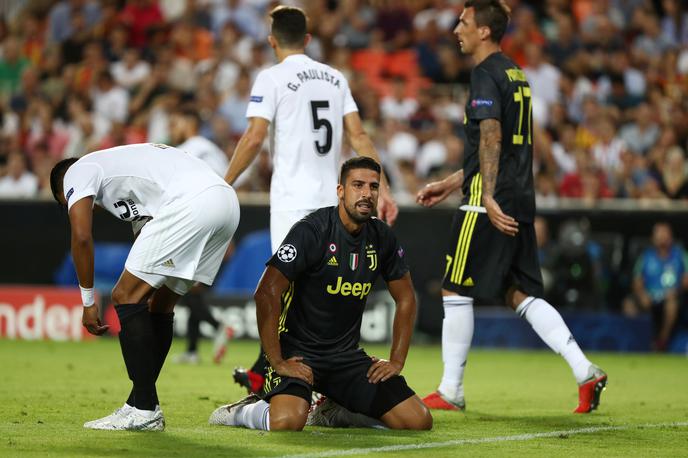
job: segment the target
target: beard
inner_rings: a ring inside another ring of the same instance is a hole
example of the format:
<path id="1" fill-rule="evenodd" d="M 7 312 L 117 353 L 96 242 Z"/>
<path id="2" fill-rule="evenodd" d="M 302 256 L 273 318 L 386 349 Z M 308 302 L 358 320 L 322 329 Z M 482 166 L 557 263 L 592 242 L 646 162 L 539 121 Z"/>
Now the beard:
<path id="1" fill-rule="evenodd" d="M 376 208 L 371 202 L 367 202 L 370 204 L 370 212 L 367 214 L 362 214 L 357 210 L 356 205 L 361 202 L 358 202 L 351 206 L 344 205 L 344 209 L 351 220 L 358 224 L 362 224 L 368 221 L 375 212 Z"/>

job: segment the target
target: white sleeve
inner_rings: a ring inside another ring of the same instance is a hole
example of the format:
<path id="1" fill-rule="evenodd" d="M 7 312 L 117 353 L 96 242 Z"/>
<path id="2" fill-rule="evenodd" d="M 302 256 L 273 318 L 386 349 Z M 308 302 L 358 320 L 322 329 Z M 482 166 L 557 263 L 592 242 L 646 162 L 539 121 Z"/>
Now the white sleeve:
<path id="1" fill-rule="evenodd" d="M 344 116 L 350 113 L 359 111 L 351 93 L 349 85 L 347 79 L 342 76 L 342 80 L 344 83 L 343 89 L 344 95 L 343 112 Z"/>
<path id="2" fill-rule="evenodd" d="M 93 196 L 97 196 L 102 180 L 102 170 L 98 165 L 90 163 L 74 163 L 67 171 L 64 177 L 63 184 L 63 190 L 69 211 L 74 203 L 86 197 Z"/>
<path id="3" fill-rule="evenodd" d="M 260 117 L 272 122 L 275 116 L 277 104 L 277 85 L 265 70 L 259 73 L 255 81 L 250 94 L 250 98 L 246 115 L 247 118 L 256 117 Z"/>

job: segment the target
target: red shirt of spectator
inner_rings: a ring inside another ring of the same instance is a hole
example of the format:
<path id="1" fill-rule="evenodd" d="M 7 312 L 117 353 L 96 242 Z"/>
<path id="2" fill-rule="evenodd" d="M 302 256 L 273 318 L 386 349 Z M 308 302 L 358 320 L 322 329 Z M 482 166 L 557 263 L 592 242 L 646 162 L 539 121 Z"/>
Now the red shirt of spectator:
<path id="1" fill-rule="evenodd" d="M 156 0 L 128 0 L 127 4 L 120 15 L 120 19 L 129 29 L 129 45 L 139 48 L 144 47 L 147 41 L 147 32 L 152 26 L 163 23 L 163 15 Z"/>

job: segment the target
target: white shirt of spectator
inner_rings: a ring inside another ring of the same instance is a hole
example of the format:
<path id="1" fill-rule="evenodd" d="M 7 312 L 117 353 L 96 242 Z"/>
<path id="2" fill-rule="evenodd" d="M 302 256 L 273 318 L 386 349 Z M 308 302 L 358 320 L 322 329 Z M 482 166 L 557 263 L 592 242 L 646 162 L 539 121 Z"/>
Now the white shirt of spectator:
<path id="1" fill-rule="evenodd" d="M 20 177 L 16 179 L 10 175 L 0 178 L 0 197 L 5 198 L 28 198 L 36 196 L 38 191 L 38 179 L 33 173 L 26 171 Z"/>
<path id="2" fill-rule="evenodd" d="M 115 85 L 109 91 L 101 91 L 97 89 L 93 90 L 92 95 L 94 112 L 111 122 L 118 122 L 122 123 L 126 121 L 128 115 L 129 93 L 123 88 Z"/>
<path id="3" fill-rule="evenodd" d="M 280 63 L 259 73 L 253 86 L 247 112 L 247 118 L 260 117 L 270 121 L 270 149 L 274 165 L 270 193 L 271 211 L 286 211 L 318 208 L 337 204 L 336 188 L 343 132 L 343 116 L 358 111 L 347 82 L 341 72 L 304 55 L 290 55 Z"/>
<path id="4" fill-rule="evenodd" d="M 405 98 L 401 100 L 395 98 L 391 96 L 386 96 L 381 100 L 380 107 L 383 118 L 388 119 L 393 119 L 403 121 L 409 120 L 418 109 L 418 102 L 412 98 Z"/>
<path id="5" fill-rule="evenodd" d="M 170 203 L 181 203 L 192 198 L 205 189 L 215 186 L 228 186 L 221 178 L 214 174 L 208 166 L 198 159 L 176 148 L 165 145 L 146 143 L 121 146 L 99 151 L 86 155 L 71 166 L 65 175 L 63 183 L 64 194 L 69 208 L 76 202 L 86 197 L 93 196 L 95 203 L 122 220 L 132 222 L 134 225 L 147 217 L 155 217 L 161 208 Z"/>
<path id="6" fill-rule="evenodd" d="M 112 64 L 110 68 L 113 78 L 117 84 L 127 89 L 131 89 L 140 84 L 151 74 L 151 67 L 149 63 L 140 59 L 133 67 L 129 68 L 124 61 L 118 61 Z"/>
<path id="7" fill-rule="evenodd" d="M 204 137 L 200 136 L 194 136 L 189 138 L 184 142 L 176 147 L 177 148 L 203 161 L 219 176 L 223 178 L 226 173 L 229 163 L 227 156 L 216 144 Z"/>

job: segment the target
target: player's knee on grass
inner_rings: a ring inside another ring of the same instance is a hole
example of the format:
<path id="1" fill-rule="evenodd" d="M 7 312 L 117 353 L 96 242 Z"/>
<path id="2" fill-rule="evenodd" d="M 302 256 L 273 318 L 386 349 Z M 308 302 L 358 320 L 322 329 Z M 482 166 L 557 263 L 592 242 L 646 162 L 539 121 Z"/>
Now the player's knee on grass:
<path id="1" fill-rule="evenodd" d="M 270 431 L 302 431 L 307 421 L 309 405 L 307 401 L 299 397 L 290 395 L 275 395 L 270 400 Z"/>
<path id="2" fill-rule="evenodd" d="M 430 412 L 416 394 L 397 405 L 388 412 L 382 416 L 381 420 L 391 429 L 420 430 L 430 430 L 433 425 L 433 419 Z"/>

